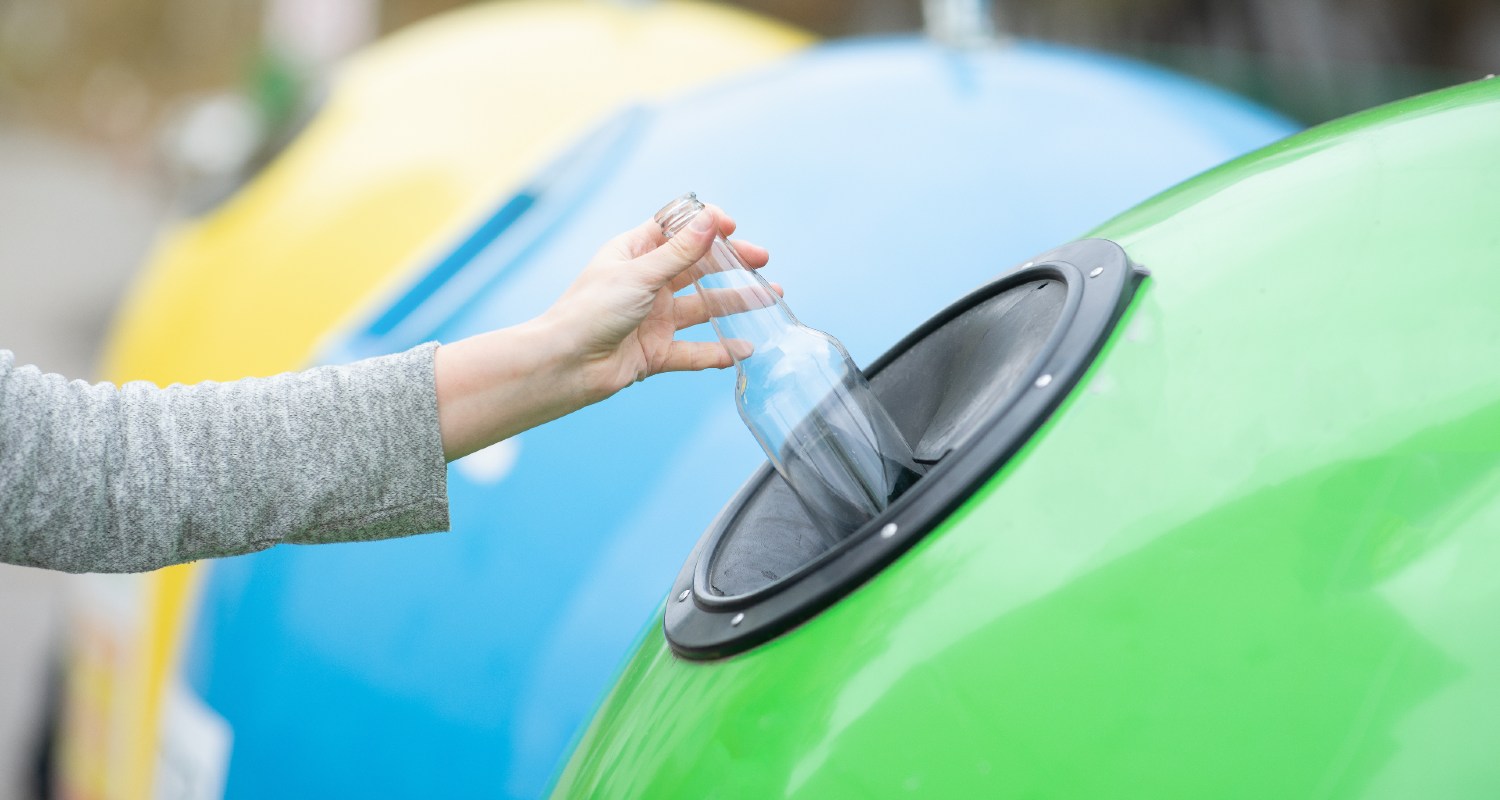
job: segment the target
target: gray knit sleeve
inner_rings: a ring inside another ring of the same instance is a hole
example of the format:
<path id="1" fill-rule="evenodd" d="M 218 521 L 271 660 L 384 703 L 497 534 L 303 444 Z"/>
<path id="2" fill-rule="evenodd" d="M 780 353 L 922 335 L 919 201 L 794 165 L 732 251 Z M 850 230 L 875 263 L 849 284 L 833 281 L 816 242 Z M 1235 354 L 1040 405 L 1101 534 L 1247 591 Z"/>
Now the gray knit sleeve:
<path id="1" fill-rule="evenodd" d="M 313 543 L 380 539 L 448 528 L 446 469 L 438 426 L 433 364 L 437 344 L 428 344 L 401 354 L 267 378 L 160 388 L 146 382 L 91 385 L 15 365 L 12 353 L 0 350 L 0 561 L 77 572 L 142 571 L 195 559 L 252 552 L 280 543 Z"/>

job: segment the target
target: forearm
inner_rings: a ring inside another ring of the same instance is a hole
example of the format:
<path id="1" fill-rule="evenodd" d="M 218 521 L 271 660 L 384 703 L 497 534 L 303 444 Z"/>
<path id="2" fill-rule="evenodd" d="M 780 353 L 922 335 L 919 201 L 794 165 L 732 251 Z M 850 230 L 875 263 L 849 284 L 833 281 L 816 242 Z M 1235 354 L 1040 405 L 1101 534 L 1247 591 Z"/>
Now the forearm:
<path id="1" fill-rule="evenodd" d="M 199 558 L 254 551 L 281 542 L 316 542 L 382 538 L 446 528 L 446 489 L 432 376 L 433 345 L 403 355 L 263 379 L 158 388 L 149 384 L 87 385 L 0 360 L 0 560 L 71 571 L 138 571 Z"/>
<path id="2" fill-rule="evenodd" d="M 439 348 L 435 357 L 435 379 L 440 429 L 445 457 L 450 461 L 581 408 L 604 397 L 602 391 L 589 385 L 586 372 L 577 361 L 576 354 L 557 324 L 543 316 L 523 324 L 474 336 Z"/>
<path id="3" fill-rule="evenodd" d="M 160 389 L 147 384 L 91 385 L 14 366 L 10 354 L 0 350 L 0 560 L 72 571 L 138 571 L 194 559 L 254 551 L 281 542 L 309 543 L 384 538 L 448 527 L 445 463 L 581 408 L 659 372 L 729 367 L 732 352 L 719 342 L 677 341 L 675 332 L 709 320 L 703 297 L 674 298 L 718 234 L 731 235 L 735 224 L 710 207 L 667 242 L 659 224 L 649 220 L 606 244 L 553 307 L 536 320 L 447 345 L 427 345 L 397 356 L 261 379 Z M 755 268 L 766 263 L 765 250 L 739 242 L 739 253 Z"/>

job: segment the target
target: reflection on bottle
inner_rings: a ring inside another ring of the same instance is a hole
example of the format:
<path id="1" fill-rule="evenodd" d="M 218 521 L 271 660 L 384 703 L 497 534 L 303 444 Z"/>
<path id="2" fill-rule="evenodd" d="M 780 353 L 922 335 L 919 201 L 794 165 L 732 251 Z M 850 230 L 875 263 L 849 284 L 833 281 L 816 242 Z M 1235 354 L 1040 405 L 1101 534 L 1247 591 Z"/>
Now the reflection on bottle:
<path id="1" fill-rule="evenodd" d="M 842 345 L 834 337 L 801 324 L 763 277 L 748 268 L 721 235 L 693 271 L 694 287 L 707 305 L 715 332 L 734 357 L 737 372 L 736 403 L 739 413 L 774 465 L 832 546 L 881 512 L 921 475 L 923 468 L 914 460 L 909 446 Z M 705 207 L 691 192 L 667 205 L 655 217 L 667 237 L 674 235 Z"/>

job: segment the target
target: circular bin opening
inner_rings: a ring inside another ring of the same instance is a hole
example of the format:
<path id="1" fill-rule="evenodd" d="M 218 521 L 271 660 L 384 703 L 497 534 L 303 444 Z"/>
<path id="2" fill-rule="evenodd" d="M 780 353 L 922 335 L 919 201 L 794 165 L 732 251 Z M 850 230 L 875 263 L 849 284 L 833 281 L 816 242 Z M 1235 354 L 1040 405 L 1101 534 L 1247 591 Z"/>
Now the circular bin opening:
<path id="1" fill-rule="evenodd" d="M 995 293 L 912 345 L 907 351 L 871 377 L 872 387 L 922 464 L 935 465 L 1011 392 L 1037 358 L 1062 315 L 1068 295 L 1063 280 L 1043 276 Z M 719 538 L 707 561 L 707 590 L 714 596 L 736 597 L 752 594 L 807 566 L 836 545 L 818 531 L 781 476 L 773 471 L 763 479 Z"/>
<path id="2" fill-rule="evenodd" d="M 784 481 L 766 464 L 756 472 L 710 527 L 679 575 L 666 609 L 665 631 L 674 652 L 689 658 L 719 658 L 754 646 L 813 616 L 873 574 L 941 522 L 1031 436 L 1081 376 L 1128 302 L 1142 274 L 1119 246 L 1104 240 L 1084 240 L 1056 249 L 976 290 L 922 325 L 866 370 L 872 388 L 929 471 L 881 515 L 837 543 L 821 535 Z"/>

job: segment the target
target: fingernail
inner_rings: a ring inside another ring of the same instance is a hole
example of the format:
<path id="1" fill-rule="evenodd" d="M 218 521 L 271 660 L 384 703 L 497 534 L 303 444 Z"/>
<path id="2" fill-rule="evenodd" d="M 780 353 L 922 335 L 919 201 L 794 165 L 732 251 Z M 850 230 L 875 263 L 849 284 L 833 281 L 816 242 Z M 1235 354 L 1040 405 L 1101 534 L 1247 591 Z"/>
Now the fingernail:
<path id="1" fill-rule="evenodd" d="M 699 213 L 693 217 L 688 228 L 696 232 L 704 232 L 710 230 L 713 226 L 715 221 L 713 215 L 705 211 Z"/>

